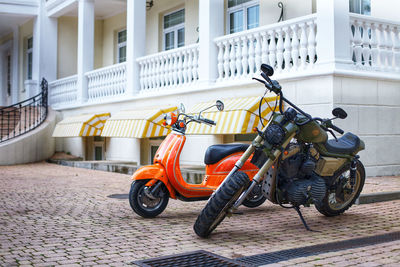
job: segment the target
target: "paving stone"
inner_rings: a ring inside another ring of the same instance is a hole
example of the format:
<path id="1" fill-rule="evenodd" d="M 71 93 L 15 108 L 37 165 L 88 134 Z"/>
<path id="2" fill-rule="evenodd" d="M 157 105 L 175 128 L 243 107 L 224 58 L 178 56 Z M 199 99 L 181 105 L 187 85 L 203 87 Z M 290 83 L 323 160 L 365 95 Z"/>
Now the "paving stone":
<path id="1" fill-rule="evenodd" d="M 194 221 L 206 202 L 202 201 L 189 203 L 170 199 L 167 209 L 157 217 L 152 219 L 144 219 L 133 213 L 127 200 L 112 199 L 106 196 L 114 194 L 128 194 L 131 182 L 129 175 L 67 167 L 42 162 L 41 163 L 12 166 L 0 166 L 0 266 L 17 265 L 17 258 L 35 266 L 47 266 L 63 264 L 95 265 L 99 264 L 121 266 L 136 260 L 162 256 L 202 249 L 230 258 L 245 256 L 310 245 L 375 235 L 389 232 L 400 231 L 400 214 L 398 210 L 400 201 L 394 201 L 354 206 L 342 216 L 328 218 L 321 215 L 313 208 L 302 208 L 303 213 L 311 228 L 320 232 L 306 232 L 295 211 L 283 209 L 278 206 L 267 203 L 255 209 L 241 208 L 243 215 L 234 216 L 222 222 L 209 239 L 200 239 L 192 231 Z M 275 266 L 287 266 L 296 265 L 307 266 L 344 263 L 385 265 L 400 263 L 400 242 L 392 242 L 371 247 L 357 248 L 344 252 L 334 252 L 307 258 L 294 259 L 286 262 L 279 262 Z M 399 178 L 392 177 L 384 178 L 367 178 L 365 192 L 376 192 L 380 186 L 385 190 L 392 191 L 400 190 Z"/>

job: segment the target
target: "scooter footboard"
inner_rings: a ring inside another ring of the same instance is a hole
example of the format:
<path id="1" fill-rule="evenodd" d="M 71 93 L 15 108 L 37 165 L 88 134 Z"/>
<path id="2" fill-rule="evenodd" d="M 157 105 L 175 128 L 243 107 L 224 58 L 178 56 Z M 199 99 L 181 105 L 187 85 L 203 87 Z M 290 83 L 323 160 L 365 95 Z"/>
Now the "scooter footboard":
<path id="1" fill-rule="evenodd" d="M 158 180 L 162 181 L 167 188 L 169 192 L 171 198 L 176 199 L 176 195 L 175 191 L 170 184 L 167 177 L 165 169 L 161 164 L 157 163 L 153 165 L 151 165 L 145 166 L 140 168 L 135 172 L 131 178 L 133 180 L 151 180 L 149 183 L 155 183 L 155 181 L 153 182 L 152 180 Z"/>

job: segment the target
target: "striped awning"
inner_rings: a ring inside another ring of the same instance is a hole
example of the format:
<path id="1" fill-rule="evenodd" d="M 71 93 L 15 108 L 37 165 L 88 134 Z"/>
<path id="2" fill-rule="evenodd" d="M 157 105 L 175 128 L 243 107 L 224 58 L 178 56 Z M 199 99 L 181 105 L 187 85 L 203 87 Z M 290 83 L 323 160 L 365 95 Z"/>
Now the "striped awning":
<path id="1" fill-rule="evenodd" d="M 102 114 L 84 114 L 76 116 L 69 117 L 64 119 L 58 123 L 55 128 L 53 133 L 53 137 L 68 137 L 91 136 L 100 136 L 105 122 L 110 116 L 110 113 L 104 113 Z"/>
<path id="2" fill-rule="evenodd" d="M 107 121 L 102 132 L 101 136 L 110 137 L 139 138 L 144 138 L 164 136 L 167 135 L 170 130 L 162 125 L 163 120 L 166 113 L 175 111 L 177 108 L 175 105 L 174 107 L 158 108 L 147 108 L 139 110 L 134 110 L 122 111 L 114 115 L 109 119 Z"/>
<path id="3" fill-rule="evenodd" d="M 253 96 L 255 97 L 235 98 L 223 100 L 224 106 L 224 111 L 219 111 L 214 107 L 202 113 L 202 116 L 206 118 L 211 119 L 217 122 L 217 126 L 210 126 L 205 124 L 201 124 L 193 122 L 189 124 L 186 133 L 189 134 L 240 134 L 253 133 L 254 127 L 262 128 L 258 114 L 258 110 L 260 101 L 260 96 Z M 267 122 L 267 116 L 271 111 L 268 105 L 269 104 L 274 110 L 277 97 L 268 97 L 262 102 L 261 113 L 265 125 Z M 194 106 L 190 113 L 195 114 L 208 107 L 216 103 L 214 101 L 200 103 Z"/>

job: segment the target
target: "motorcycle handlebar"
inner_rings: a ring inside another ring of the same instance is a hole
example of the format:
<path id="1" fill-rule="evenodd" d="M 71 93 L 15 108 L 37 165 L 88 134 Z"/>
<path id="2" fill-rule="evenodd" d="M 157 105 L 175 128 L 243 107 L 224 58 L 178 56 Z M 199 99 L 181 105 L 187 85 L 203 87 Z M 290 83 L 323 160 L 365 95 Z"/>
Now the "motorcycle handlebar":
<path id="1" fill-rule="evenodd" d="M 342 129 L 334 125 L 330 125 L 330 128 L 341 134 L 345 133 L 344 132 Z"/>

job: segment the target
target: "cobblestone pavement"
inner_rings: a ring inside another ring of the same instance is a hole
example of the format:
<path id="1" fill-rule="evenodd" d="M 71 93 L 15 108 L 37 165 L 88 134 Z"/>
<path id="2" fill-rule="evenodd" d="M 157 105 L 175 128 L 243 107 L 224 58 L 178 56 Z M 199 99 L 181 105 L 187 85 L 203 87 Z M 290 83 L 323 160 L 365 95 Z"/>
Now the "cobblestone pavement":
<path id="1" fill-rule="evenodd" d="M 313 208 L 302 209 L 311 228 L 320 232 L 306 232 L 294 210 L 283 209 L 278 206 L 267 204 L 255 209 L 242 208 L 244 215 L 237 215 L 227 219 L 218 227 L 210 239 L 200 239 L 193 233 L 192 226 L 205 201 L 188 203 L 171 200 L 166 210 L 155 219 L 144 219 L 133 213 L 127 200 L 113 199 L 106 196 L 113 194 L 127 194 L 131 182 L 128 175 L 73 168 L 45 163 L 38 163 L 16 166 L 0 167 L 0 266 L 27 265 L 43 266 L 52 265 L 124 265 L 135 260 L 149 258 L 202 249 L 227 257 L 232 258 L 360 237 L 376 235 L 391 232 L 400 231 L 400 201 L 395 201 L 355 206 L 340 217 L 328 218 L 321 215 Z M 362 263 L 370 266 L 400 263 L 400 241 L 298 259 L 278 263 L 282 265 L 293 265 L 297 264 L 315 266 L 331 263 L 338 265 Z"/>

